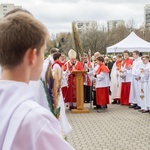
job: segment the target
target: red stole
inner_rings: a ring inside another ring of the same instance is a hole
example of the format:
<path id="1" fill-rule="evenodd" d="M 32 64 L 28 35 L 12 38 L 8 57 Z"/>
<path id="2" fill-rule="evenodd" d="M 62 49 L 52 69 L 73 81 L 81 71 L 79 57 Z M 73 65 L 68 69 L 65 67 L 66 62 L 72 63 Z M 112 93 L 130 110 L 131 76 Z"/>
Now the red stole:
<path id="1" fill-rule="evenodd" d="M 60 65 L 61 67 L 65 65 L 66 61 L 62 61 L 61 63 L 60 61 Z"/>
<path id="2" fill-rule="evenodd" d="M 132 66 L 132 62 L 133 63 L 131 59 L 127 58 L 129 59 L 124 60 L 122 64 L 123 67 L 128 68 L 131 64 Z"/>
<path id="3" fill-rule="evenodd" d="M 97 69 L 96 73 L 99 74 L 102 72 L 104 72 L 109 73 L 110 71 L 107 66 L 103 65 L 105 64 L 100 64 L 98 69 Z"/>
<path id="4" fill-rule="evenodd" d="M 60 62 L 55 62 L 51 65 L 52 69 L 54 65 L 57 64 L 61 67 L 61 66 Z"/>
<path id="5" fill-rule="evenodd" d="M 117 60 L 116 63 L 116 69 L 119 70 L 121 69 L 121 66 L 122 60 Z"/>

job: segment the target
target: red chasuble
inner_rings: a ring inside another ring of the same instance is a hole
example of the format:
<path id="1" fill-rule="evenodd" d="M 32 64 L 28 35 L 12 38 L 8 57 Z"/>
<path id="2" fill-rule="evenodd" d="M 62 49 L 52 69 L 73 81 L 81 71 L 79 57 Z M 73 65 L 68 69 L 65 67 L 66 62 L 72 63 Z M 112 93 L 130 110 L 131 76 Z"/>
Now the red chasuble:
<path id="1" fill-rule="evenodd" d="M 76 102 L 76 91 L 75 76 L 72 74 L 71 73 L 68 77 L 68 87 L 66 92 L 65 101 L 66 102 Z M 83 66 L 81 62 L 77 61 L 74 67 L 75 67 L 75 70 L 83 70 Z M 71 72 L 73 69 L 73 67 L 71 63 L 69 62 L 68 62 L 64 65 L 65 69 L 63 70 L 67 70 L 67 69 Z"/>
<path id="2" fill-rule="evenodd" d="M 129 105 L 129 100 L 130 90 L 131 82 L 122 82 L 121 89 L 120 104 L 123 105 Z M 124 60 L 124 62 L 122 64 L 123 67 L 127 68 L 132 65 L 132 60 L 128 59 Z"/>
<path id="3" fill-rule="evenodd" d="M 103 106 L 107 106 L 105 105 L 109 104 L 109 87 L 98 87 L 100 88 L 96 88 L 96 101 L 97 105 Z M 102 72 L 110 73 L 108 72 L 110 72 L 108 68 L 109 67 L 107 67 L 103 64 L 101 64 L 96 73 L 99 74 Z"/>

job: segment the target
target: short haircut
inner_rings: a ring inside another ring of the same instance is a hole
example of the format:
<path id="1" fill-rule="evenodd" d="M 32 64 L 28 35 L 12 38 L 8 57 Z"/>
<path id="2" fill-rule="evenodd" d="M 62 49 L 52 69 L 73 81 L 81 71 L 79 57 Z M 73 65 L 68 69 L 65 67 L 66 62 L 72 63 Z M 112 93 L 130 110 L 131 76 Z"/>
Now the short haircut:
<path id="1" fill-rule="evenodd" d="M 104 59 L 104 60 L 108 60 L 109 62 L 109 57 L 106 56 Z"/>
<path id="2" fill-rule="evenodd" d="M 53 54 L 53 57 L 54 61 L 60 58 L 61 57 L 61 53 L 57 52 Z"/>
<path id="3" fill-rule="evenodd" d="M 18 12 L 24 12 L 29 14 L 32 15 L 28 10 L 20 8 L 15 8 L 17 9 L 14 9 L 5 14 L 4 17 L 6 17 L 11 14 Z"/>
<path id="4" fill-rule="evenodd" d="M 104 57 L 100 56 L 96 58 L 98 59 L 96 60 L 104 62 Z"/>
<path id="5" fill-rule="evenodd" d="M 124 53 L 127 53 L 129 56 L 130 52 L 128 50 L 124 50 L 123 54 Z"/>
<path id="6" fill-rule="evenodd" d="M 83 54 L 85 58 L 86 57 L 88 56 L 88 53 L 85 53 Z"/>
<path id="7" fill-rule="evenodd" d="M 149 60 L 149 56 L 147 55 L 143 55 L 142 58 L 143 61 L 143 57 L 144 58 Z"/>
<path id="8" fill-rule="evenodd" d="M 139 56 L 140 54 L 141 53 L 137 50 L 135 50 L 132 52 Z"/>
<path id="9" fill-rule="evenodd" d="M 116 57 L 118 58 L 122 58 L 122 55 L 121 54 L 117 54 Z"/>
<path id="10" fill-rule="evenodd" d="M 51 54 L 53 54 L 57 52 L 57 49 L 55 48 L 51 48 L 50 53 Z"/>
<path id="11" fill-rule="evenodd" d="M 28 49 L 37 49 L 37 54 L 39 54 L 39 51 L 46 41 L 48 37 L 48 32 L 47 30 L 41 22 L 37 20 L 31 15 L 27 13 L 21 12 L 17 12 L 12 14 L 11 14 L 4 18 L 0 23 L 0 63 L 2 67 L 14 67 L 22 62 L 24 55 Z"/>

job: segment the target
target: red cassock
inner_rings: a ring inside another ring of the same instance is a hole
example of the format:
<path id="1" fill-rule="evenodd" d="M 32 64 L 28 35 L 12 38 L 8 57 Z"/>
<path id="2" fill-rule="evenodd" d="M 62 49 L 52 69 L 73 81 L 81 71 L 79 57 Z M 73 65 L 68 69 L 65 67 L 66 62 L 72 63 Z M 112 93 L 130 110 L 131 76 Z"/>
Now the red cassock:
<path id="1" fill-rule="evenodd" d="M 97 105 L 103 106 L 107 106 L 105 105 L 109 104 L 109 88 L 107 87 L 103 87 L 99 88 L 96 88 L 96 101 Z"/>
<path id="2" fill-rule="evenodd" d="M 120 104 L 125 105 L 129 105 L 129 100 L 130 90 L 131 82 L 122 82 L 121 89 L 121 95 Z"/>
<path id="3" fill-rule="evenodd" d="M 121 94 L 120 98 L 121 96 L 120 103 L 120 104 L 125 105 L 129 105 L 129 100 L 130 90 L 131 82 L 125 81 L 127 82 L 122 82 L 121 89 Z M 123 61 L 125 62 L 122 63 L 122 67 L 123 66 L 127 68 L 131 65 L 132 65 L 133 62 L 131 61 L 133 60 L 127 59 Z"/>
<path id="4" fill-rule="evenodd" d="M 76 86 L 75 81 L 76 83 L 75 78 L 76 77 L 72 74 L 70 74 L 68 77 L 68 87 L 66 92 L 65 101 L 66 102 L 76 102 Z M 75 70 L 83 70 L 83 66 L 81 62 L 77 61 L 75 65 L 76 66 L 72 66 L 73 65 L 69 62 L 71 61 L 68 62 L 64 65 L 65 69 L 63 70 L 67 70 L 68 69 L 71 73 L 73 68 L 74 67 Z"/>

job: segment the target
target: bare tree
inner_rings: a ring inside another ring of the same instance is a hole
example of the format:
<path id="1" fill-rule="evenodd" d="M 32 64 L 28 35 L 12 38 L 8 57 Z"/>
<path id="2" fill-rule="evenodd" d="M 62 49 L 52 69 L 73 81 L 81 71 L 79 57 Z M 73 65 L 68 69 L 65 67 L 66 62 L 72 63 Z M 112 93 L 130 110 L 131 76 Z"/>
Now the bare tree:
<path id="1" fill-rule="evenodd" d="M 129 30 L 129 32 L 130 32 L 134 31 L 135 27 L 135 22 L 132 18 L 130 21 L 129 19 L 126 25 L 126 26 Z"/>

